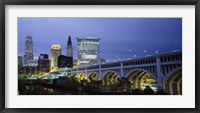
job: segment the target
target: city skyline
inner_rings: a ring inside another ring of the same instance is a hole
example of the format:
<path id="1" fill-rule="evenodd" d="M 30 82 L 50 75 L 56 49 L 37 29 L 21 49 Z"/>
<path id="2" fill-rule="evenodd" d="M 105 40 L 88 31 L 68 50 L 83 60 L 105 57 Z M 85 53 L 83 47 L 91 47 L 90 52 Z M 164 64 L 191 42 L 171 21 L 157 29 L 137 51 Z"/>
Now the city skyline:
<path id="1" fill-rule="evenodd" d="M 25 45 L 24 47 L 26 37 L 29 32 L 33 39 L 33 51 L 34 59 L 38 59 L 39 54 L 46 54 L 50 55 L 50 51 L 51 45 L 57 43 L 61 45 L 62 51 L 61 55 L 65 55 L 66 51 L 68 36 L 71 36 L 72 44 L 73 48 L 73 55 L 76 60 L 77 58 L 77 37 L 97 37 L 101 39 L 100 44 L 100 57 L 108 60 L 126 59 L 132 57 L 132 59 L 135 55 L 140 56 L 144 56 L 148 54 L 155 54 L 157 50 L 157 52 L 161 53 L 176 50 L 182 49 L 182 18 L 19 18 L 18 21 L 18 46 L 18 55 L 22 56 L 24 55 Z M 118 47 L 117 49 L 114 47 Z"/>

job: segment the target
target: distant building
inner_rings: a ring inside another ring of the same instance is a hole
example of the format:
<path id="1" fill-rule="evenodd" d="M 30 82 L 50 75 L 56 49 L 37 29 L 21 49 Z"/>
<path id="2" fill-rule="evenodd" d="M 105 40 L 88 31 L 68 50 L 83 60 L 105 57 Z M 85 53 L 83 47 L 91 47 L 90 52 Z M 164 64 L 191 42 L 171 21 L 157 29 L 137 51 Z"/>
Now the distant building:
<path id="1" fill-rule="evenodd" d="M 38 60 L 36 59 L 32 59 L 31 61 L 30 59 L 27 65 L 28 66 L 38 66 Z"/>
<path id="2" fill-rule="evenodd" d="M 27 75 L 38 74 L 39 73 L 39 69 L 38 66 L 24 66 L 23 69 L 23 73 L 20 74 Z"/>
<path id="3" fill-rule="evenodd" d="M 47 54 L 40 54 L 38 62 L 39 71 L 40 73 L 49 72 L 50 64 L 50 62 Z"/>
<path id="4" fill-rule="evenodd" d="M 24 72 L 24 67 L 22 66 L 18 66 L 18 75 L 22 75 Z"/>
<path id="5" fill-rule="evenodd" d="M 32 38 L 29 34 L 26 38 L 25 46 L 25 50 L 24 61 L 24 65 L 27 65 L 31 59 L 32 61 L 33 59 L 33 43 Z"/>
<path id="6" fill-rule="evenodd" d="M 61 54 L 61 48 L 60 44 L 53 44 L 51 48 L 51 69 L 59 67 L 58 66 L 58 56 L 62 55 Z"/>
<path id="7" fill-rule="evenodd" d="M 40 54 L 39 56 L 39 60 L 46 59 L 48 59 L 48 57 L 49 59 L 48 54 Z"/>
<path id="8" fill-rule="evenodd" d="M 73 50 L 72 43 L 70 35 L 68 38 L 66 52 L 66 56 L 68 57 L 72 57 L 73 59 Z"/>
<path id="9" fill-rule="evenodd" d="M 73 68 L 73 57 L 67 57 L 67 68 Z"/>
<path id="10" fill-rule="evenodd" d="M 79 61 L 77 59 L 73 59 L 73 68 L 78 68 L 79 64 Z"/>
<path id="11" fill-rule="evenodd" d="M 18 56 L 18 67 L 22 67 L 23 65 L 23 57 L 22 56 Z"/>
<path id="12" fill-rule="evenodd" d="M 63 68 L 67 67 L 67 57 L 63 55 L 59 55 L 61 56 L 58 56 L 58 66 L 59 68 Z"/>
<path id="13" fill-rule="evenodd" d="M 79 67 L 87 66 L 97 64 L 99 63 L 99 40 L 101 39 L 97 38 L 89 37 L 85 37 L 83 38 L 77 38 L 78 44 L 78 59 L 80 62 Z"/>
<path id="14" fill-rule="evenodd" d="M 65 67 L 69 68 L 72 68 L 73 66 L 73 58 L 72 57 L 68 57 L 63 55 L 60 55 L 58 58 L 58 67 L 61 68 L 67 68 Z"/>

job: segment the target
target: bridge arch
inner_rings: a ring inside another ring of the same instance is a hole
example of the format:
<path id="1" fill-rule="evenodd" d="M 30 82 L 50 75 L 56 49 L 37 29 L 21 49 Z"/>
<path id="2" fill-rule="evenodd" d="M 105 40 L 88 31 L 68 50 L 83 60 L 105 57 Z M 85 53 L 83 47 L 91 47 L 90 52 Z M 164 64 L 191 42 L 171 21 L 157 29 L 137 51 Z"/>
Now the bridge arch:
<path id="1" fill-rule="evenodd" d="M 181 95 L 182 93 L 182 69 L 183 68 L 179 67 L 175 69 L 170 72 L 164 77 L 163 82 L 163 86 L 166 93 L 173 95 Z"/>
<path id="2" fill-rule="evenodd" d="M 117 85 L 118 84 L 121 77 L 120 76 L 118 73 L 112 70 L 105 72 L 102 80 L 103 85 Z"/>
<path id="3" fill-rule="evenodd" d="M 87 77 L 88 82 L 91 82 L 100 81 L 100 79 L 99 75 L 95 72 L 90 72 Z"/>
<path id="4" fill-rule="evenodd" d="M 79 82 L 86 80 L 87 78 L 85 73 L 79 73 L 76 77 Z"/>
<path id="5" fill-rule="evenodd" d="M 128 72 L 125 76 L 126 78 L 132 73 L 138 71 L 142 71 L 150 75 L 155 79 L 157 79 L 152 73 L 144 69 L 139 68 L 135 68 L 137 69 L 134 69 Z"/>
<path id="6" fill-rule="evenodd" d="M 145 86 L 148 86 L 152 88 L 152 90 L 157 91 L 157 78 L 150 72 L 146 70 L 138 68 L 134 69 L 127 73 L 125 76 L 131 85 L 131 89 L 138 89 L 143 90 L 147 87 Z"/>

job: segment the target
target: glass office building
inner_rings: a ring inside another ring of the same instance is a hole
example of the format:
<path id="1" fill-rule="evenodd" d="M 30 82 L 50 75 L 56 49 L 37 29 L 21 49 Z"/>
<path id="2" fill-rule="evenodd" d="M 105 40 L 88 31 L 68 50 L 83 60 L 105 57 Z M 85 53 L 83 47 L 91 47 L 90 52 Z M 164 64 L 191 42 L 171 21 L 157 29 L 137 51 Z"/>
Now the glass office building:
<path id="1" fill-rule="evenodd" d="M 25 50 L 24 61 L 24 65 L 27 66 L 29 62 L 29 61 L 33 60 L 33 43 L 32 38 L 29 34 L 26 38 L 25 46 Z"/>
<path id="2" fill-rule="evenodd" d="M 79 37 L 78 39 L 77 37 L 78 45 L 78 53 L 79 67 L 90 66 L 90 65 L 94 65 L 99 63 L 99 43 L 100 39 L 99 38 L 89 37 Z"/>

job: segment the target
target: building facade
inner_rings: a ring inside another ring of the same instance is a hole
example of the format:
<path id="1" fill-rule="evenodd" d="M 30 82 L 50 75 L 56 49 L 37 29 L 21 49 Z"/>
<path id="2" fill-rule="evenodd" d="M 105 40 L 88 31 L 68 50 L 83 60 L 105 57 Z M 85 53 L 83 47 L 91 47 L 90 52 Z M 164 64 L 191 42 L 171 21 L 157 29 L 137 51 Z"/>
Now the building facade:
<path id="1" fill-rule="evenodd" d="M 25 66 L 38 66 L 38 59 L 32 59 L 34 60 L 29 60 L 28 64 Z"/>
<path id="2" fill-rule="evenodd" d="M 29 34 L 26 38 L 25 45 L 25 49 L 24 62 L 25 67 L 29 62 L 31 60 L 33 60 L 33 43 L 32 38 Z"/>
<path id="3" fill-rule="evenodd" d="M 62 55 L 61 54 L 61 48 L 60 44 L 53 44 L 51 48 L 51 69 L 54 69 L 58 67 L 58 56 Z"/>
<path id="4" fill-rule="evenodd" d="M 42 73 L 44 73 L 49 72 L 50 64 L 50 62 L 47 54 L 40 54 L 38 61 L 39 72 Z"/>
<path id="5" fill-rule="evenodd" d="M 73 59 L 73 50 L 72 43 L 70 35 L 68 38 L 66 52 L 66 56 L 68 57 L 72 57 Z"/>
<path id="6" fill-rule="evenodd" d="M 78 44 L 78 53 L 79 67 L 89 66 L 90 65 L 94 65 L 99 63 L 99 43 L 100 39 L 99 38 L 89 37 L 85 37 L 83 38 L 77 38 Z"/>
<path id="7" fill-rule="evenodd" d="M 79 61 L 77 59 L 73 59 L 73 68 L 78 68 L 79 66 Z"/>
<path id="8" fill-rule="evenodd" d="M 58 67 L 61 68 L 72 68 L 73 66 L 73 58 L 72 57 L 68 57 L 63 55 L 60 55 L 58 58 Z"/>
<path id="9" fill-rule="evenodd" d="M 39 70 L 38 66 L 24 66 L 23 69 L 23 73 L 20 74 L 27 75 L 38 74 Z"/>
<path id="10" fill-rule="evenodd" d="M 58 56 L 58 66 L 59 68 L 63 68 L 67 67 L 67 57 L 65 55 L 62 55 Z"/>

